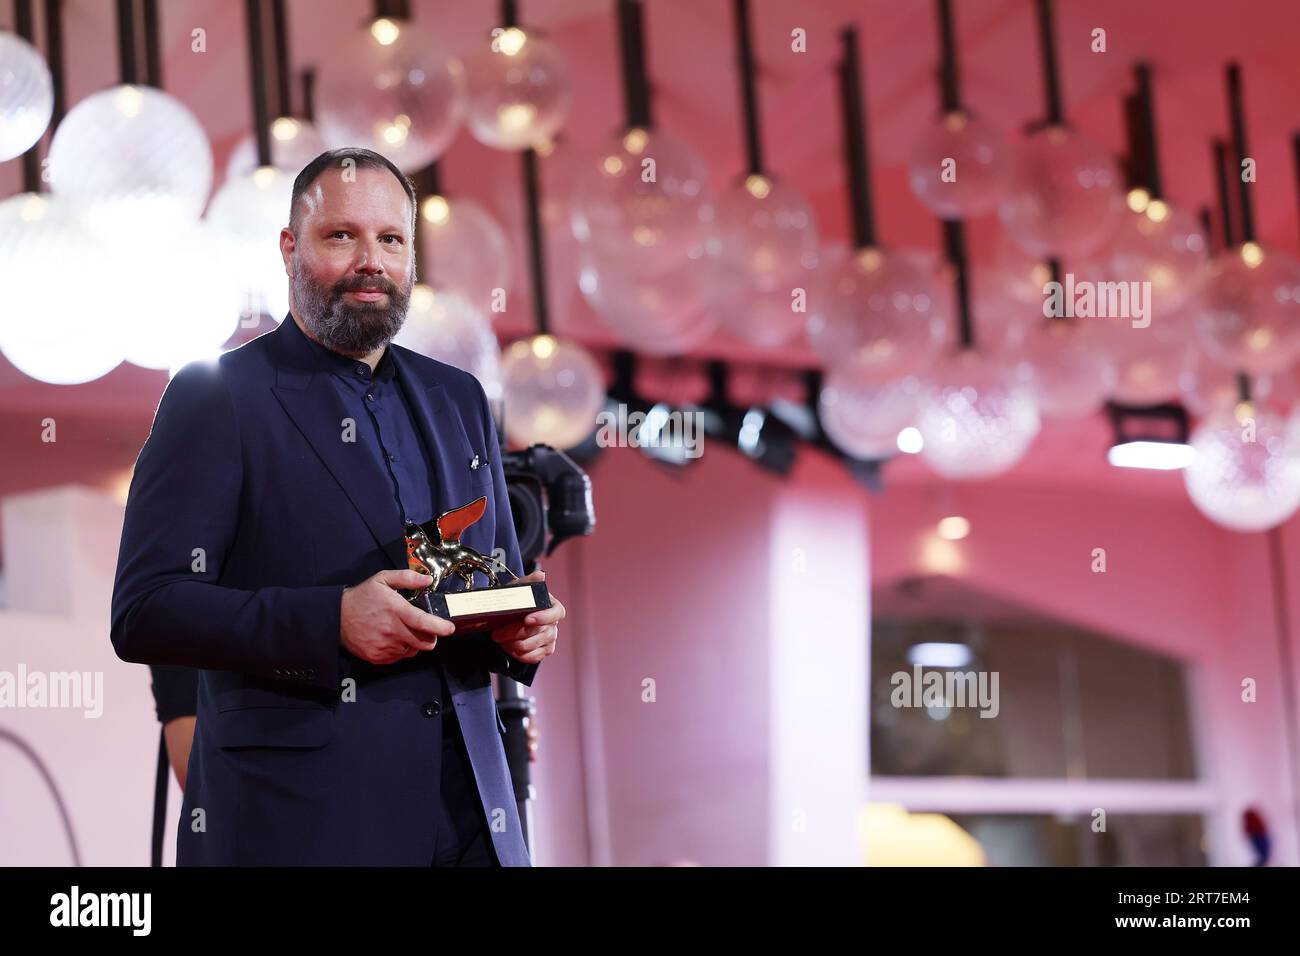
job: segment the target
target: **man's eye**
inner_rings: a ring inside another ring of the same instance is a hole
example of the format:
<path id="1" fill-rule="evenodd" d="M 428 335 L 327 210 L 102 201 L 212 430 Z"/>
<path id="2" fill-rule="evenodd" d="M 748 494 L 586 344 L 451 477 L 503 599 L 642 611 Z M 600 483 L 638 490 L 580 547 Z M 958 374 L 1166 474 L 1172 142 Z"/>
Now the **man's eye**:
<path id="1" fill-rule="evenodd" d="M 330 238 L 345 237 L 350 234 L 345 231 L 339 230 L 331 233 Z"/>
<path id="2" fill-rule="evenodd" d="M 391 239 L 397 244 L 401 244 L 403 239 L 399 236 L 393 235 L 388 235 L 381 238 L 386 240 Z"/>

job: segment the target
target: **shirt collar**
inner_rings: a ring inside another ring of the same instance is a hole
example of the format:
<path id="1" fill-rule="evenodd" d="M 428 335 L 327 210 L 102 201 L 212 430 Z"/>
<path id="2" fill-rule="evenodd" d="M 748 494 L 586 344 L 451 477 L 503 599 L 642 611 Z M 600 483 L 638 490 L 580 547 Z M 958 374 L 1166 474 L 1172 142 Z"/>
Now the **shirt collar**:
<path id="1" fill-rule="evenodd" d="M 323 365 L 330 373 L 367 381 L 374 380 L 384 382 L 391 381 L 394 377 L 396 370 L 391 347 L 386 347 L 379 360 L 373 373 L 368 365 L 363 361 L 337 352 L 304 335 L 307 340 L 320 357 Z M 294 321 L 291 316 L 286 320 Z"/>

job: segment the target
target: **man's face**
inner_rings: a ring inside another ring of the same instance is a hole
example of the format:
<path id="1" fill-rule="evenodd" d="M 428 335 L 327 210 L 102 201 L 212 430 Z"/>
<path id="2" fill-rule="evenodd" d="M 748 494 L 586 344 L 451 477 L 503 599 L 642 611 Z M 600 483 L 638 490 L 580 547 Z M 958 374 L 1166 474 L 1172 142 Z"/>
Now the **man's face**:
<path id="1" fill-rule="evenodd" d="M 299 198 L 297 234 L 285 228 L 280 237 L 282 255 L 290 280 L 293 309 L 316 339 L 336 351 L 360 357 L 384 346 L 398 333 L 405 319 L 414 275 L 410 201 L 401 183 L 388 171 L 361 167 L 348 182 L 340 169 L 327 169 Z"/>

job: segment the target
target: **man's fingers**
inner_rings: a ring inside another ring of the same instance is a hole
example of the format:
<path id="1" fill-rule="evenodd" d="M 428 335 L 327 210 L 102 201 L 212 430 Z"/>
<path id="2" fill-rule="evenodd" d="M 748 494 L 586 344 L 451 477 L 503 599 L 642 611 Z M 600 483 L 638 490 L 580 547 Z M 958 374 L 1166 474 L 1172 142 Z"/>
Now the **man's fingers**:
<path id="1" fill-rule="evenodd" d="M 452 634 L 455 630 L 455 625 L 445 619 L 416 608 L 408 602 L 403 601 L 402 606 L 398 611 L 399 618 L 413 634 L 414 639 L 425 641 Z"/>
<path id="2" fill-rule="evenodd" d="M 376 576 L 381 582 L 392 588 L 399 588 L 412 590 L 430 585 L 434 579 L 429 575 L 420 573 L 407 569 L 401 570 L 388 570 L 379 572 Z"/>

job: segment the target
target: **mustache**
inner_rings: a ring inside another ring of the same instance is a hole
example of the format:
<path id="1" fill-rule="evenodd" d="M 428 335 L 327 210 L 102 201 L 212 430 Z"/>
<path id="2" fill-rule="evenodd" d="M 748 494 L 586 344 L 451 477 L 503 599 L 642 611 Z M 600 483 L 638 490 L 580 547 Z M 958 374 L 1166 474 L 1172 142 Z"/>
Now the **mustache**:
<path id="1" fill-rule="evenodd" d="M 335 283 L 334 292 L 336 296 L 346 292 L 372 291 L 385 293 L 396 298 L 398 291 L 396 284 L 383 277 L 368 277 L 359 276 L 347 278 Z"/>

